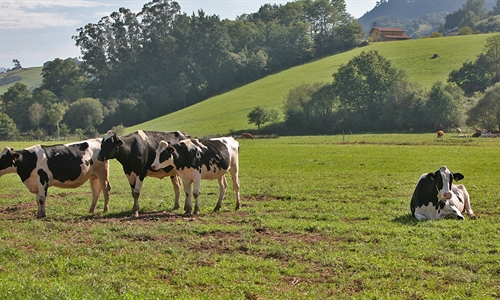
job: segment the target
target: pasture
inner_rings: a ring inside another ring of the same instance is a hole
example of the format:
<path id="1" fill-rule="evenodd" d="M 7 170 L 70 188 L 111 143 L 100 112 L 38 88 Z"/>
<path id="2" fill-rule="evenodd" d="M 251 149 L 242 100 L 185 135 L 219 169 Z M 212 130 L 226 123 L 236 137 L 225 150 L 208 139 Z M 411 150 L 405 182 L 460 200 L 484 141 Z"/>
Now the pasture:
<path id="1" fill-rule="evenodd" d="M 220 213 L 211 213 L 218 196 L 217 181 L 203 181 L 200 198 L 201 215 L 183 216 L 181 210 L 172 212 L 173 190 L 169 180 L 146 178 L 140 199 L 140 218 L 130 218 L 133 200 L 120 164 L 111 160 L 111 181 L 110 212 L 104 214 L 102 195 L 95 216 L 87 212 L 91 199 L 89 183 L 73 190 L 50 188 L 47 200 L 47 219 L 35 219 L 36 207 L 35 196 L 29 193 L 16 175 L 11 174 L 0 177 L 0 298 L 7 299 L 315 299 L 385 298 L 401 299 L 500 298 L 500 162 L 496 160 L 500 144 L 500 139 L 475 138 L 460 139 L 452 134 L 446 134 L 443 141 L 437 141 L 435 133 L 422 134 L 365 134 L 342 136 L 282 137 L 275 139 L 240 140 L 240 172 L 242 209 L 233 211 L 235 202 L 231 180 Z M 416 183 L 422 173 L 433 172 L 443 165 L 465 175 L 464 183 L 471 196 L 471 205 L 478 219 L 427 221 L 418 223 L 410 214 L 409 203 Z M 16 148 L 30 146 L 22 143 L 1 143 Z"/>

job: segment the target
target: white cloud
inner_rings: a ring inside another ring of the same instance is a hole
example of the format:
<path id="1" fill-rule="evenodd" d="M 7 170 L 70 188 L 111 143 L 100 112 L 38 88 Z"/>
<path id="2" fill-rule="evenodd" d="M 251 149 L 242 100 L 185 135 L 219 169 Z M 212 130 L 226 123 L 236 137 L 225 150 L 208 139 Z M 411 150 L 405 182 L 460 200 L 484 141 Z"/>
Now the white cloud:
<path id="1" fill-rule="evenodd" d="M 16 1 L 4 1 L 0 2 L 0 28 L 5 29 L 39 29 L 49 27 L 60 27 L 71 26 L 73 27 L 81 25 L 80 14 L 81 10 L 91 8 L 107 6 L 108 5 L 102 2 L 85 0 L 77 1 L 34 0 L 20 0 Z"/>

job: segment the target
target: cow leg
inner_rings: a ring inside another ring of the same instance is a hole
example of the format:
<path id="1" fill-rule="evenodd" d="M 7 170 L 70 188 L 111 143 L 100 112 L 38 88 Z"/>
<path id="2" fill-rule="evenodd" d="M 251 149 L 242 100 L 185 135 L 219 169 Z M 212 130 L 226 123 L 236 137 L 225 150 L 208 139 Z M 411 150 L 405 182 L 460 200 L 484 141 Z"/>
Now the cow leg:
<path id="1" fill-rule="evenodd" d="M 470 200 L 470 196 L 464 185 L 459 185 L 455 186 L 462 191 L 462 194 L 464 198 L 464 208 L 466 213 L 472 218 L 476 218 L 475 214 L 474 213 L 471 208 Z"/>
<path id="2" fill-rule="evenodd" d="M 175 195 L 173 211 L 179 209 L 180 205 L 180 187 L 181 185 L 179 177 L 175 175 L 176 176 L 170 176 L 171 181 L 173 186 Z"/>
<path id="3" fill-rule="evenodd" d="M 109 163 L 107 163 L 104 171 L 100 172 L 100 173 L 98 177 L 100 185 L 104 198 L 104 206 L 103 211 L 108 213 L 109 209 L 109 197 L 111 189 L 111 186 L 109 182 Z"/>
<path id="4" fill-rule="evenodd" d="M 219 198 L 217 203 L 213 211 L 216 212 L 221 208 L 221 204 L 225 194 L 227 187 L 227 183 L 225 175 L 225 174 L 218 178 L 218 180 L 220 191 Z"/>
<path id="5" fill-rule="evenodd" d="M 191 182 L 188 182 L 183 180 L 183 184 L 186 197 L 184 208 L 185 214 L 191 214 L 192 209 L 191 196 Z"/>
<path id="6" fill-rule="evenodd" d="M 99 196 L 101 191 L 101 187 L 97 177 L 95 176 L 91 176 L 90 180 L 90 184 L 92 192 L 92 202 L 89 211 L 89 213 L 95 213 L 95 210 Z"/>
<path id="7" fill-rule="evenodd" d="M 200 210 L 199 207 L 199 195 L 201 180 L 201 175 L 200 178 L 195 179 L 194 182 L 193 195 L 195 199 L 195 203 L 194 214 L 198 214 Z"/>
<path id="8" fill-rule="evenodd" d="M 134 205 L 132 211 L 132 216 L 134 217 L 138 217 L 139 215 L 139 201 L 140 191 L 143 183 L 138 176 L 130 176 L 129 178 L 129 182 L 131 186 L 132 194 L 132 195 L 134 199 Z"/>
<path id="9" fill-rule="evenodd" d="M 37 194 L 37 203 L 38 207 L 37 214 L 37 218 L 44 218 L 46 217 L 45 204 L 46 200 L 46 196 L 44 192 Z"/>
<path id="10" fill-rule="evenodd" d="M 414 215 L 417 220 L 420 221 L 427 220 L 427 217 L 424 215 L 418 213 L 414 213 L 416 214 Z"/>
<path id="11" fill-rule="evenodd" d="M 238 166 L 231 168 L 230 170 L 233 183 L 233 188 L 235 192 L 236 196 L 236 205 L 235 210 L 238 210 L 240 207 L 240 184 L 238 174 Z"/>

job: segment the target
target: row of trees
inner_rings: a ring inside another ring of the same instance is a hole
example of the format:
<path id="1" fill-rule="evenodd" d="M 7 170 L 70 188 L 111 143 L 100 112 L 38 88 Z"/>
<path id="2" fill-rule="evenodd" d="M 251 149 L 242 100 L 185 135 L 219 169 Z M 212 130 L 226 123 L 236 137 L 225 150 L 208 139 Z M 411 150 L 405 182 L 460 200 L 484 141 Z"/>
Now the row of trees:
<path id="1" fill-rule="evenodd" d="M 129 126 L 178 110 L 236 86 L 314 58 L 355 47 L 364 37 L 362 28 L 356 20 L 347 13 L 344 0 L 300 0 L 281 5 L 263 5 L 258 12 L 241 15 L 235 20 L 222 20 L 216 15 L 208 16 L 201 10 L 190 16 L 181 13 L 181 7 L 177 2 L 169 0 L 154 0 L 145 4 L 139 14 L 123 8 L 103 18 L 96 24 L 88 24 L 76 30 L 78 34 L 73 37 L 77 46 L 81 49 L 83 61 L 57 59 L 45 65 L 42 71 L 43 84 L 34 91 L 29 91 L 25 84 L 17 83 L 1 96 L 2 104 L 3 122 L 17 127 L 18 131 L 34 136 L 79 130 L 91 135 L 97 132 L 103 132 L 118 124 Z M 8 130 L 11 138 L 16 131 Z"/>
<path id="2" fill-rule="evenodd" d="M 340 67 L 333 77 L 332 83 L 303 84 L 291 90 L 286 98 L 283 112 L 285 116 L 284 129 L 305 133 L 328 133 L 346 130 L 369 131 L 427 131 L 453 128 L 463 124 L 494 129 L 500 128 L 500 85 L 499 81 L 500 61 L 500 34 L 488 38 L 483 52 L 476 63 L 465 62 L 462 68 L 451 72 L 447 83 L 436 82 L 428 92 L 410 81 L 404 71 L 396 69 L 390 62 L 376 51 L 363 52 Z M 464 93 L 466 87 L 476 87 L 468 97 Z M 469 66 L 480 65 L 472 72 Z M 256 124 L 256 118 L 251 119 L 249 114 L 249 121 Z M 479 86 L 472 83 L 477 81 L 484 85 Z"/>
<path id="3" fill-rule="evenodd" d="M 78 34 L 73 37 L 83 56 L 82 70 L 93 77 L 89 83 L 88 96 L 101 100 L 105 106 L 114 105 L 125 105 L 135 113 L 134 123 L 143 121 L 178 110 L 238 85 L 260 78 L 270 73 L 303 63 L 311 59 L 355 47 L 365 37 L 362 28 L 354 18 L 347 13 L 344 0 L 300 0 L 281 5 L 264 5 L 255 13 L 245 14 L 234 20 L 222 20 L 216 15 L 208 16 L 201 10 L 190 16 L 180 13 L 181 8 L 177 2 L 168 0 L 154 0 L 145 4 L 138 14 L 123 7 L 95 24 L 89 24 L 78 29 Z M 121 122 L 129 126 L 130 119 L 125 117 Z"/>

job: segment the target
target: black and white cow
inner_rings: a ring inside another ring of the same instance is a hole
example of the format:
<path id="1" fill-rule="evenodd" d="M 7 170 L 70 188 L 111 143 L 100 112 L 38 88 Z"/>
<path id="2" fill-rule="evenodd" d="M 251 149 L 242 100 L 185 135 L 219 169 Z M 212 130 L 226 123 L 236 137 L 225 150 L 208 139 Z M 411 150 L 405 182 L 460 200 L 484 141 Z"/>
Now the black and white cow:
<path id="1" fill-rule="evenodd" d="M 131 187 L 134 200 L 133 215 L 138 217 L 139 209 L 139 204 L 138 200 L 142 186 L 145 177 L 155 177 L 161 179 L 169 175 L 174 188 L 175 195 L 174 209 L 179 209 L 180 182 L 173 167 L 166 167 L 159 170 L 155 170 L 151 169 L 151 165 L 155 157 L 155 152 L 161 140 L 165 140 L 171 143 L 176 143 L 189 137 L 184 133 L 179 131 L 167 132 L 145 131 L 140 130 L 125 136 L 117 136 L 116 133 L 110 130 L 106 135 L 102 141 L 100 153 L 98 155 L 98 160 L 103 161 L 115 158 L 121 163 L 125 174 Z"/>
<path id="2" fill-rule="evenodd" d="M 105 213 L 109 208 L 109 192 L 111 188 L 109 181 L 109 162 L 98 162 L 97 155 L 100 149 L 101 139 L 99 138 L 69 144 L 49 146 L 35 145 L 25 149 L 16 151 L 6 146 L 0 154 L 0 176 L 11 173 L 17 173 L 28 190 L 36 195 L 38 205 L 37 218 L 42 218 L 46 217 L 45 206 L 48 188 L 52 186 L 63 188 L 77 188 L 90 179 L 90 183 L 92 191 L 92 202 L 89 211 L 94 214 L 98 198 L 102 190 L 105 200 L 104 209 Z"/>
<path id="3" fill-rule="evenodd" d="M 464 185 L 454 185 L 453 180 L 459 181 L 465 177 L 460 173 L 452 173 L 445 165 L 433 173 L 423 174 L 418 182 L 412 197 L 410 206 L 413 216 L 418 220 L 451 218 L 464 219 L 463 212 L 467 213 L 472 218 L 476 218 L 471 208 L 470 201 L 470 197 Z"/>
<path id="4" fill-rule="evenodd" d="M 191 184 L 194 184 L 193 192 L 195 200 L 194 214 L 199 213 L 199 204 L 198 199 L 201 179 L 218 179 L 220 191 L 219 198 L 214 210 L 214 212 L 219 210 L 227 188 L 227 183 L 225 175 L 228 171 L 232 174 L 233 187 L 236 194 L 236 210 L 240 209 L 240 185 L 238 177 L 238 160 L 239 144 L 233 137 L 223 137 L 203 140 L 193 139 L 187 139 L 182 141 L 177 144 L 170 144 L 166 141 L 161 141 L 156 152 L 156 157 L 151 167 L 155 170 L 162 168 L 172 167 L 176 169 L 177 173 L 183 182 L 186 198 L 184 209 L 187 214 L 190 214 L 192 210 L 191 197 Z"/>

